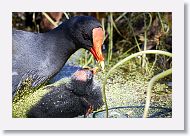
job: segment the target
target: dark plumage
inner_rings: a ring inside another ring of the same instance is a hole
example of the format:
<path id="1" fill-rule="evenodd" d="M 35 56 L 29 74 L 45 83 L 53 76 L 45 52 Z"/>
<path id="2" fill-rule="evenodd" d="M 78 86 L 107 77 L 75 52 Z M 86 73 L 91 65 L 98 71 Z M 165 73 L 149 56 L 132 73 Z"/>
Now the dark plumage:
<path id="1" fill-rule="evenodd" d="M 27 115 L 27 117 L 34 118 L 69 118 L 76 117 L 82 115 L 88 115 L 92 110 L 96 110 L 102 106 L 103 104 L 101 91 L 101 87 L 93 80 L 93 75 L 92 71 L 88 70 L 80 70 L 76 72 L 75 72 L 73 76 L 72 75 L 71 80 L 68 84 L 64 84 L 58 87 L 52 86 L 48 87 L 50 90 L 50 92 L 43 96 L 43 98 L 35 105 L 31 108 Z"/>
<path id="2" fill-rule="evenodd" d="M 84 48 L 91 51 L 97 61 L 103 63 L 103 58 L 101 50 L 101 47 L 103 39 L 103 31 L 99 22 L 95 18 L 88 16 L 76 16 L 64 22 L 56 28 L 48 32 L 44 33 L 37 33 L 29 32 L 18 30 L 13 29 L 12 36 L 12 76 L 13 80 L 12 82 L 13 92 L 13 96 L 17 90 L 22 90 L 26 85 L 25 81 L 31 80 L 28 86 L 34 89 L 46 82 L 56 74 L 60 71 L 60 70 L 64 65 L 68 59 L 74 52 L 80 48 Z"/>

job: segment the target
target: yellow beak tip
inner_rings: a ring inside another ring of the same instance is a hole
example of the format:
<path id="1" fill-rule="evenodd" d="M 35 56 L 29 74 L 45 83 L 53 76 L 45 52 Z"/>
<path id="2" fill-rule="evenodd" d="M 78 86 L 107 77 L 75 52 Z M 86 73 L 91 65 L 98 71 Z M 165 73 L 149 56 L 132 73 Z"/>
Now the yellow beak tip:
<path id="1" fill-rule="evenodd" d="M 100 64 L 102 72 L 103 71 L 105 67 L 104 61 L 101 61 Z"/>

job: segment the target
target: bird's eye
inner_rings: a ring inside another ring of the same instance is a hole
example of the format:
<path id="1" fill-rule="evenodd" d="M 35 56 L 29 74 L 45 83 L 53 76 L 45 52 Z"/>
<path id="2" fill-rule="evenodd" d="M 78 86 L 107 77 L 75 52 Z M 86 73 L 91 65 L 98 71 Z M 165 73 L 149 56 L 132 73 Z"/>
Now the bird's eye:
<path id="1" fill-rule="evenodd" d="M 83 33 L 83 38 L 86 40 L 90 40 L 90 38 L 88 34 L 87 33 Z"/>

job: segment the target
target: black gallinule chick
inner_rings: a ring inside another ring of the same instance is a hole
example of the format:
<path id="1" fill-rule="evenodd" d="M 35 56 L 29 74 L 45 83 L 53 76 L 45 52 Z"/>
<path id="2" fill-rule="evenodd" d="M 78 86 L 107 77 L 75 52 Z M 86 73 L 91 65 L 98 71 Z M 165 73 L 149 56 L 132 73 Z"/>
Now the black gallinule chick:
<path id="1" fill-rule="evenodd" d="M 104 65 L 103 60 L 104 60 L 101 49 L 104 36 L 103 30 L 100 23 L 94 17 L 86 16 L 77 16 L 69 19 L 64 22 L 56 28 L 48 32 L 44 33 L 39 33 L 29 32 L 18 30 L 13 30 L 12 35 L 12 78 L 13 96 L 17 90 L 22 90 L 27 86 L 32 89 L 36 89 L 41 85 L 45 83 L 57 73 L 64 65 L 70 56 L 76 51 L 81 48 L 89 50 L 100 64 L 103 69 Z"/>
<path id="2" fill-rule="evenodd" d="M 69 118 L 76 117 L 82 115 L 86 116 L 94 110 L 96 110 L 102 106 L 103 104 L 101 89 L 100 85 L 99 84 L 96 80 L 93 80 L 93 72 L 90 70 L 83 69 L 77 71 L 72 75 L 70 79 L 64 80 L 67 82 L 63 82 L 60 80 L 56 83 L 52 84 L 40 89 L 35 91 L 35 92 L 25 96 L 17 101 L 13 101 L 13 117 L 17 117 L 42 118 Z M 17 96 L 16 94 L 15 99 Z"/>

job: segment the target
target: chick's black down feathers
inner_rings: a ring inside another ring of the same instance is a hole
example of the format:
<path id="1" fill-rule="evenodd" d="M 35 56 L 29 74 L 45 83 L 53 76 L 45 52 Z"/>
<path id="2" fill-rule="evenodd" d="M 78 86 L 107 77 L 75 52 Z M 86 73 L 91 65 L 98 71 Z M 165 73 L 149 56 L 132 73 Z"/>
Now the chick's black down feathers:
<path id="1" fill-rule="evenodd" d="M 50 92 L 45 95 L 36 105 L 32 107 L 30 111 L 28 112 L 27 116 L 31 118 L 69 118 L 76 117 L 81 115 L 85 115 L 88 111 L 88 110 L 91 106 L 95 111 L 103 105 L 101 90 L 101 88 L 96 81 L 93 80 L 93 75 L 91 71 L 87 70 L 80 70 L 76 72 L 75 72 L 73 76 L 71 77 L 71 81 L 67 84 L 62 85 L 58 87 L 53 86 L 49 86 Z"/>

